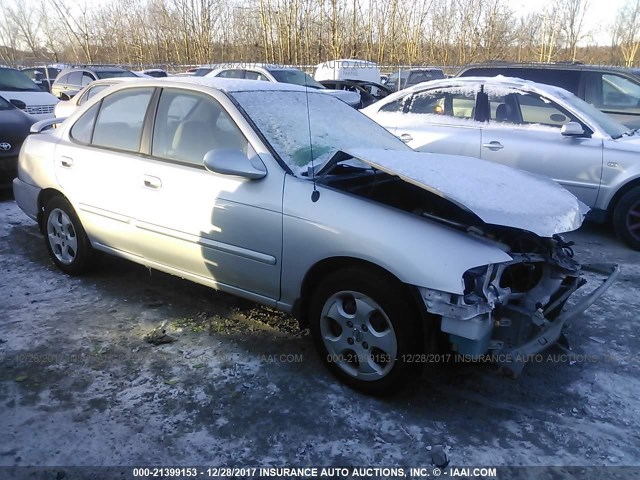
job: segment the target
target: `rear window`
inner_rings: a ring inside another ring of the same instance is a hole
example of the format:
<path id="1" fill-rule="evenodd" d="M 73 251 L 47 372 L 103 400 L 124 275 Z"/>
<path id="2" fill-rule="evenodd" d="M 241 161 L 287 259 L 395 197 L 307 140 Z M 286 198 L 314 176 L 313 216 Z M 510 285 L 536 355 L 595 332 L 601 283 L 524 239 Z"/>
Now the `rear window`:
<path id="1" fill-rule="evenodd" d="M 111 78 L 122 77 L 137 77 L 133 72 L 126 70 L 110 70 L 108 71 L 101 71 L 95 73 L 99 79 Z"/>
<path id="2" fill-rule="evenodd" d="M 291 84 L 319 89 L 324 89 L 325 87 L 301 70 L 293 69 L 276 70 L 270 69 L 269 71 L 278 82 Z"/>

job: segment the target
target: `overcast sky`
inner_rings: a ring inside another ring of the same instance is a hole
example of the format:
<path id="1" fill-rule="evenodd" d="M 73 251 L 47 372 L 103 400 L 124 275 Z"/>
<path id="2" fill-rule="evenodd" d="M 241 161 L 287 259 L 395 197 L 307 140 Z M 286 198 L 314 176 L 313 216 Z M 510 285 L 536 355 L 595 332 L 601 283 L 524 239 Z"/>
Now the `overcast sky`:
<path id="1" fill-rule="evenodd" d="M 585 31 L 593 31 L 594 39 L 598 44 L 605 45 L 609 45 L 611 38 L 611 28 L 615 20 L 618 11 L 626 2 L 626 0 L 589 0 L 589 7 L 585 16 Z M 511 6 L 516 12 L 520 12 L 524 14 L 537 11 L 542 11 L 544 5 L 552 3 L 552 0 L 511 0 Z"/>

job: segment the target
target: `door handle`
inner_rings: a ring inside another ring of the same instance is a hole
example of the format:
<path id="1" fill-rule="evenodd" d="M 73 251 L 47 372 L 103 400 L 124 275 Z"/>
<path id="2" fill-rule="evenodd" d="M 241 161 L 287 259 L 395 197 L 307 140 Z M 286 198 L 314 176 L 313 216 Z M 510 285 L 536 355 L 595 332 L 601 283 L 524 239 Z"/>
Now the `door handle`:
<path id="1" fill-rule="evenodd" d="M 497 151 L 503 149 L 504 147 L 500 142 L 496 141 L 490 141 L 492 142 L 482 144 L 482 147 L 487 148 L 493 151 Z"/>
<path id="2" fill-rule="evenodd" d="M 72 158 L 64 156 L 62 156 L 61 158 L 60 156 L 59 162 L 60 166 L 66 168 L 71 168 L 74 162 Z"/>
<path id="3" fill-rule="evenodd" d="M 410 134 L 406 133 L 402 134 L 401 134 L 399 138 L 405 143 L 408 143 L 412 141 L 413 139 L 413 138 Z"/>
<path id="4" fill-rule="evenodd" d="M 144 186 L 147 188 L 153 189 L 157 189 L 161 188 L 162 184 L 161 180 L 160 178 L 148 175 L 144 175 L 143 178 Z"/>

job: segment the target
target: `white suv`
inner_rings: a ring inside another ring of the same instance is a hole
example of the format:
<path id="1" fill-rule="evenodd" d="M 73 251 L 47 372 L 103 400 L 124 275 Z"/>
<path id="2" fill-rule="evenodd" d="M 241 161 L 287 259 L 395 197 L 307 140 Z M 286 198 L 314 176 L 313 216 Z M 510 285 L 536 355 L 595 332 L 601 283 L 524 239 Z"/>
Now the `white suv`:
<path id="1" fill-rule="evenodd" d="M 23 73 L 15 69 L 0 67 L 0 95 L 9 101 L 16 100 L 22 102 L 26 105 L 25 112 L 31 115 L 38 120 L 48 119 L 53 117 L 54 108 L 58 101 L 54 96 L 47 92 L 42 91 L 36 84 Z"/>

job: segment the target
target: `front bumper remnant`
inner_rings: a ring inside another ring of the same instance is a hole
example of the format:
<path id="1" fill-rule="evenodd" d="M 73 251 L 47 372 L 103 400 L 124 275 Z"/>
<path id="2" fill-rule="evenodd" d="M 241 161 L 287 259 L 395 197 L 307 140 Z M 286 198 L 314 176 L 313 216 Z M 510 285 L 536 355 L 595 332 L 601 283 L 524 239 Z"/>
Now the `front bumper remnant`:
<path id="1" fill-rule="evenodd" d="M 620 267 L 616 264 L 582 264 L 582 271 L 608 276 L 598 287 L 589 294 L 581 298 L 576 304 L 569 308 L 552 321 L 545 318 L 543 320 L 544 324 L 538 333 L 525 343 L 509 349 L 500 350 L 500 357 L 505 360 L 500 362 L 501 369 L 514 377 L 519 375 L 528 359 L 551 346 L 561 338 L 564 325 L 571 319 L 582 313 L 604 294 L 613 283 L 620 273 Z M 566 296 L 567 297 L 576 290 L 572 289 Z"/>

